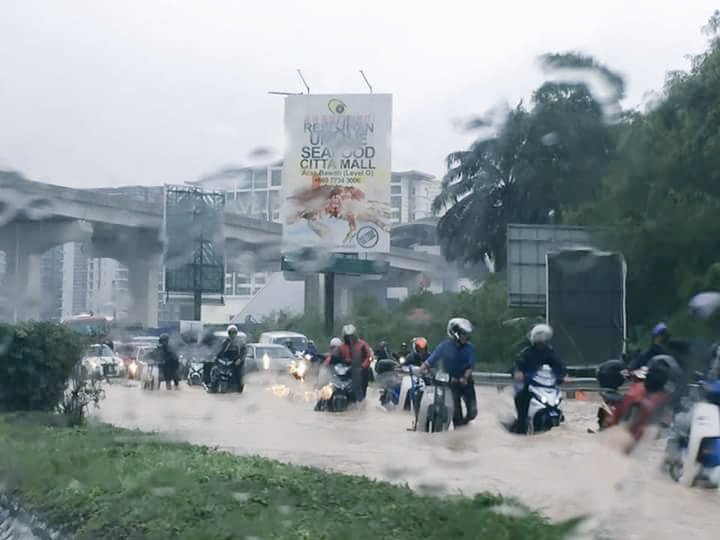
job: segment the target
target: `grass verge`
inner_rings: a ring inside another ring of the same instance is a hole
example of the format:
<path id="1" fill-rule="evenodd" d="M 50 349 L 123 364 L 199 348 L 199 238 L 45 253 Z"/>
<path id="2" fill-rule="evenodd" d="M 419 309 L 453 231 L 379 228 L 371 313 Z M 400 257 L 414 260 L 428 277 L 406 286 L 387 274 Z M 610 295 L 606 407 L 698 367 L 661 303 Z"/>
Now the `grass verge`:
<path id="1" fill-rule="evenodd" d="M 551 524 L 534 512 L 506 512 L 507 501 L 498 496 L 482 495 L 471 498 L 454 497 L 441 499 L 421 496 L 406 488 L 363 478 L 325 472 L 312 468 L 287 465 L 261 458 L 238 456 L 184 443 L 167 442 L 158 437 L 103 425 L 83 428 L 49 427 L 48 417 L 29 415 L 0 415 L 0 480 L 7 495 L 52 525 L 81 539 L 149 539 L 172 538 L 205 539 L 287 538 L 320 539 L 363 538 L 423 539 L 438 538 L 526 539 L 542 540 L 564 538 L 574 523 Z"/>

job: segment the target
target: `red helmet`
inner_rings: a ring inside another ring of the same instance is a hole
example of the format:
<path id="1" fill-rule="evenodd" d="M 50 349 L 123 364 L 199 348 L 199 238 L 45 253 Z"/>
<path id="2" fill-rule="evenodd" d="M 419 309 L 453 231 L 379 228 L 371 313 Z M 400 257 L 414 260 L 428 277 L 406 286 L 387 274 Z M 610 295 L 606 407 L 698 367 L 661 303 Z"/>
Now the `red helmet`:
<path id="1" fill-rule="evenodd" d="M 414 352 L 418 353 L 422 350 L 427 351 L 428 346 L 428 342 L 426 338 L 422 337 L 415 337 L 412 341 L 412 347 Z"/>

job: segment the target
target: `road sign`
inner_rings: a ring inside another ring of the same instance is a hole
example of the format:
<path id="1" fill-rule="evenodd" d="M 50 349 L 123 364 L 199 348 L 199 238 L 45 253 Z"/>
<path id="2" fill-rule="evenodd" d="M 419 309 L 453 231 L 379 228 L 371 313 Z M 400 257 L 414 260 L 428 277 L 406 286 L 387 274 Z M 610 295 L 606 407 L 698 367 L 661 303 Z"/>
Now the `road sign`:
<path id="1" fill-rule="evenodd" d="M 184 186 L 165 186 L 164 230 L 165 244 L 164 262 L 166 275 L 165 290 L 169 292 L 188 292 L 223 293 L 225 285 L 224 236 L 223 232 L 225 197 L 225 193 L 204 191 L 194 187 Z"/>

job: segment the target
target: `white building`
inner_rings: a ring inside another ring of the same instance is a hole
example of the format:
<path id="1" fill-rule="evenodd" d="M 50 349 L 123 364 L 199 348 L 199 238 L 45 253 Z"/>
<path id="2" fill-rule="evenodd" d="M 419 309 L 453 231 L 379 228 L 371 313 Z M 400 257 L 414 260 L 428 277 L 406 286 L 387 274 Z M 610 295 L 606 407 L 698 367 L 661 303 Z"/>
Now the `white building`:
<path id="1" fill-rule="evenodd" d="M 248 216 L 280 222 L 282 178 L 282 162 L 278 161 L 266 166 L 229 168 L 191 183 L 199 188 L 226 192 L 226 207 Z M 391 179 L 391 220 L 393 224 L 408 223 L 432 216 L 431 206 L 433 200 L 440 190 L 440 182 L 431 175 L 413 170 L 393 173 Z M 203 306 L 203 320 L 207 322 L 225 322 L 241 311 L 260 290 L 271 281 L 273 287 L 295 292 L 300 284 L 296 282 L 285 282 L 282 273 L 273 274 L 261 273 L 246 274 L 233 272 L 226 275 L 226 286 L 223 304 Z"/>

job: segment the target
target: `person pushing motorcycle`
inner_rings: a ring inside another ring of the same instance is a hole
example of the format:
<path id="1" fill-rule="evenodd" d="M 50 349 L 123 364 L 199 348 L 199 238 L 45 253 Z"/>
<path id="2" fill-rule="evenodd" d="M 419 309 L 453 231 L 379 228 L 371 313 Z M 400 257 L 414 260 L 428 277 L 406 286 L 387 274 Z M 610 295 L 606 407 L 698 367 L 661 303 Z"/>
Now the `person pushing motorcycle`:
<path id="1" fill-rule="evenodd" d="M 439 344 L 433 352 L 421 365 L 422 371 L 428 371 L 440 365 L 444 367 L 450 378 L 450 388 L 453 399 L 453 425 L 457 427 L 466 425 L 477 416 L 477 403 L 472 373 L 476 362 L 476 354 L 474 346 L 469 342 L 472 332 L 472 324 L 465 318 L 453 318 L 448 321 L 447 329 L 448 339 Z M 461 409 L 464 401 L 467 413 L 464 417 Z"/>
<path id="2" fill-rule="evenodd" d="M 372 358 L 372 354 L 368 343 L 358 337 L 356 327 L 352 324 L 346 324 L 343 328 L 343 342 L 339 349 L 341 355 L 345 362 L 351 365 L 352 373 L 354 398 L 358 402 L 363 401 L 365 397 L 370 377 L 370 365 Z"/>
<path id="3" fill-rule="evenodd" d="M 235 325 L 229 325 L 227 328 L 228 337 L 223 342 L 216 358 L 223 358 L 232 362 L 233 379 L 237 385 L 238 392 L 242 393 L 244 388 L 243 377 L 243 367 L 246 355 L 245 334 L 239 334 L 238 329 Z"/>
<path id="4" fill-rule="evenodd" d="M 545 364 L 550 366 L 557 379 L 558 385 L 563 382 L 566 372 L 565 365 L 559 358 L 550 344 L 553 334 L 552 328 L 546 324 L 538 324 L 532 328 L 529 337 L 531 344 L 522 351 L 513 369 L 513 376 L 516 383 L 521 386 L 514 398 L 517 415 L 517 419 L 511 430 L 516 433 L 527 433 L 528 412 L 531 398 L 529 383 L 536 372 Z"/>

